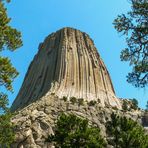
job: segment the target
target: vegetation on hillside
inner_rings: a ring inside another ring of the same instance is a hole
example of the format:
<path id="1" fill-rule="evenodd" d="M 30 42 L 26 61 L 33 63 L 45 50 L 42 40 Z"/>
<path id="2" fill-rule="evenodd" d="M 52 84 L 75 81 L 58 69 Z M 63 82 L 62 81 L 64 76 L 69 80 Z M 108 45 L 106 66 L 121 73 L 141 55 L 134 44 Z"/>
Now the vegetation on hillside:
<path id="1" fill-rule="evenodd" d="M 134 98 L 132 99 L 131 100 L 132 104 L 131 107 L 132 109 L 137 110 L 138 108 L 138 100 Z"/>
<path id="2" fill-rule="evenodd" d="M 148 135 L 146 135 L 146 134 L 143 127 L 136 122 L 131 119 L 127 119 L 129 118 L 119 116 L 113 113 L 111 115 L 111 120 L 107 122 L 106 126 L 107 128 L 108 138 L 109 144 L 113 145 L 116 148 L 147 148 L 148 146 Z"/>
<path id="3" fill-rule="evenodd" d="M 52 143 L 55 147 L 60 148 L 58 147 L 65 148 L 70 148 L 68 147 L 75 148 L 84 148 L 82 147 L 91 148 L 101 148 L 106 147 L 106 140 L 102 137 L 100 133 L 100 129 L 97 127 L 91 126 L 88 124 L 88 120 L 80 118 L 75 115 L 71 114 L 66 114 L 62 113 L 58 118 L 55 128 L 54 135 L 49 135 L 49 136 L 46 141 L 47 142 Z M 107 133 L 107 140 L 108 144 L 113 146 L 116 148 L 147 148 L 148 146 L 148 135 L 145 133 L 144 128 L 135 121 L 126 117 L 123 117 L 119 116 L 114 113 L 111 114 L 111 119 L 107 121 L 106 125 Z"/>
<path id="4" fill-rule="evenodd" d="M 146 111 L 148 111 L 148 102 L 147 100 L 146 107 Z"/>
<path id="5" fill-rule="evenodd" d="M 62 148 L 85 148 L 83 147 L 90 148 L 101 148 L 105 147 L 106 144 L 105 141 L 100 134 L 100 129 L 96 127 L 91 126 L 88 124 L 88 120 L 80 118 L 75 115 L 71 114 L 67 115 L 65 114 L 61 114 L 58 119 L 55 128 L 55 135 L 50 135 L 47 140 L 47 142 L 52 142 L 57 148 L 61 147 Z"/>

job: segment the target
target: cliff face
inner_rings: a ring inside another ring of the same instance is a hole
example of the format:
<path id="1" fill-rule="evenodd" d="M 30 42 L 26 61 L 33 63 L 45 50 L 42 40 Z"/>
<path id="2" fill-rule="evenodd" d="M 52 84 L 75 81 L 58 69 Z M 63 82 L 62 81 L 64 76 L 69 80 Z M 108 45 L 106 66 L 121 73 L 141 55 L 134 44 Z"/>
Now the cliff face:
<path id="1" fill-rule="evenodd" d="M 99 99 L 103 107 L 106 104 L 113 106 L 118 106 L 116 107 L 121 108 L 120 101 L 116 98 L 113 86 L 108 72 L 100 56 L 95 47 L 93 42 L 87 34 L 71 28 L 64 28 L 50 35 L 46 38 L 44 42 L 39 45 L 39 50 L 37 54 L 30 65 L 24 81 L 19 93 L 12 106 L 12 111 L 23 108 L 24 107 L 35 101 L 43 96 L 48 93 L 50 94 L 52 93 L 56 94 L 60 99 L 64 96 L 69 98 L 71 97 L 82 98 L 89 101 L 92 100 L 97 100 Z"/>
<path id="2" fill-rule="evenodd" d="M 45 140 L 50 134 L 54 134 L 55 124 L 59 115 L 63 112 L 68 114 L 71 113 L 83 118 L 88 119 L 90 123 L 100 128 L 103 136 L 107 139 L 106 129 L 105 125 L 110 116 L 112 112 L 116 113 L 120 115 L 125 115 L 141 122 L 140 118 L 142 114 L 141 110 L 124 112 L 121 108 L 122 102 L 120 99 L 116 98 L 114 90 L 109 74 L 92 41 L 87 34 L 71 28 L 64 28 L 48 36 L 43 43 L 40 44 L 38 53 L 37 54 L 30 65 L 19 93 L 12 106 L 11 111 L 17 111 L 12 120 L 15 126 L 15 136 L 16 138 L 14 142 L 11 146 L 11 148 L 51 148 L 53 143 L 46 143 Z M 83 103 L 80 103 L 77 99 L 73 104 L 69 97 L 75 97 L 76 99 L 83 98 Z M 90 103 L 91 100 L 95 100 L 93 104 Z"/>

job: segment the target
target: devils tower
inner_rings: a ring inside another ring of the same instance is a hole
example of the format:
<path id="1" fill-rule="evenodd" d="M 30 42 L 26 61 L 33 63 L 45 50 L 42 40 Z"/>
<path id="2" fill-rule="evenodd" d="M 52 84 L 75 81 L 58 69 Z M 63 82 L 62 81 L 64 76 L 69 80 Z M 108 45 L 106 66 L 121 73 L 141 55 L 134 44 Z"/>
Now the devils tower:
<path id="1" fill-rule="evenodd" d="M 39 51 L 35 56 L 29 67 L 23 83 L 18 95 L 12 105 L 11 110 L 15 112 L 15 116 L 11 119 L 15 126 L 15 140 L 11 147 L 14 148 L 50 148 L 54 145 L 51 143 L 46 143 L 45 140 L 49 135 L 54 134 L 55 124 L 59 115 L 63 112 L 67 114 L 73 114 L 80 117 L 88 119 L 90 123 L 100 128 L 103 136 L 107 139 L 106 123 L 110 117 L 112 112 L 134 118 L 137 120 L 141 117 L 141 111 L 125 113 L 122 109 L 122 101 L 116 97 L 110 76 L 91 38 L 85 33 L 75 29 L 69 28 L 64 28 L 46 37 L 44 42 L 39 45 Z M 75 97 L 75 102 L 70 101 Z M 81 103 L 78 101 L 81 100 Z"/>
<path id="2" fill-rule="evenodd" d="M 12 106 L 13 111 L 23 107 L 30 104 L 30 103 L 35 101 L 43 96 L 47 93 L 54 93 L 58 96 L 61 97 L 65 96 L 69 98 L 71 97 L 82 98 L 89 101 L 92 100 L 96 100 L 100 99 L 101 104 L 104 106 L 104 104 L 108 104 L 112 106 L 116 106 L 120 108 L 120 101 L 116 98 L 114 89 L 108 72 L 91 38 L 85 33 L 75 29 L 69 28 L 64 28 L 54 33 L 53 33 L 46 38 L 44 42 L 39 45 L 39 50 L 37 54 L 34 58 L 30 65 L 22 86 L 19 93 Z"/>

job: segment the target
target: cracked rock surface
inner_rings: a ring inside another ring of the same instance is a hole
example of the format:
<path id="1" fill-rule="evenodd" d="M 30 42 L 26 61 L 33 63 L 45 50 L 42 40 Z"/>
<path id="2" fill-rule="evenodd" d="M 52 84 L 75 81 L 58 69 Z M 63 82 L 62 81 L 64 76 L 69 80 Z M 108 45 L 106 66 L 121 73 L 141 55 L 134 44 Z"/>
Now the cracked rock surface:
<path id="1" fill-rule="evenodd" d="M 79 105 L 79 103 L 77 102 L 73 104 L 69 101 L 64 102 L 63 98 L 59 98 L 58 96 L 52 95 L 45 95 L 40 99 L 19 111 L 17 113 L 12 120 L 12 121 L 16 126 L 15 130 L 16 136 L 16 137 L 15 141 L 11 147 L 14 148 L 50 148 L 53 146 L 49 143 L 46 143 L 45 140 L 48 136 L 50 134 L 54 134 L 54 129 L 57 118 L 61 113 L 61 112 L 68 113 L 66 114 L 72 113 L 80 117 L 88 119 L 91 125 L 92 124 L 100 128 L 101 129 L 101 133 L 106 139 L 106 129 L 105 125 L 106 123 L 110 118 L 111 113 L 114 112 L 120 115 L 125 115 L 130 118 L 137 120 L 138 119 L 140 123 L 141 121 L 141 117 L 140 119 L 142 112 L 140 111 L 126 112 L 126 113 L 116 108 L 112 108 L 112 106 L 108 106 L 104 107 L 99 103 L 98 102 L 92 106 L 90 106 L 88 102 L 84 102 L 83 105 Z"/>
<path id="2" fill-rule="evenodd" d="M 89 101 L 92 100 L 97 100 L 99 99 L 103 107 L 107 104 L 121 108 L 121 104 L 119 99 L 115 96 L 115 92 L 111 80 L 109 73 L 106 68 L 106 67 L 99 54 L 91 38 L 85 33 L 75 29 L 71 28 L 64 28 L 60 30 L 47 36 L 43 43 L 40 44 L 38 53 L 35 56 L 29 67 L 23 83 L 21 88 L 17 97 L 13 103 L 11 109 L 13 111 L 20 109 L 39 99 L 47 93 L 49 92 L 54 93 L 58 96 L 61 97 L 65 96 L 69 98 L 71 97 L 82 98 Z"/>
<path id="3" fill-rule="evenodd" d="M 52 144 L 44 142 L 49 134 L 54 134 L 54 128 L 58 115 L 62 112 L 69 114 L 72 113 L 80 117 L 88 119 L 90 123 L 100 128 L 102 134 L 106 139 L 106 131 L 105 124 L 107 120 L 109 120 L 112 112 L 116 112 L 117 114 L 124 115 L 140 122 L 142 122 L 140 118 L 142 113 L 141 111 L 122 112 L 122 100 L 116 97 L 112 82 L 109 74 L 91 38 L 85 33 L 72 28 L 64 28 L 47 36 L 43 43 L 39 44 L 39 51 L 35 56 L 29 67 L 23 83 L 18 95 L 12 105 L 11 111 L 16 113 L 12 120 L 15 126 L 16 139 L 15 140 L 11 147 L 14 148 L 53 148 Z M 70 97 L 76 97 L 76 102 L 74 103 L 70 102 Z M 84 103 L 80 105 L 77 99 L 83 99 Z M 90 105 L 91 99 L 97 103 Z"/>

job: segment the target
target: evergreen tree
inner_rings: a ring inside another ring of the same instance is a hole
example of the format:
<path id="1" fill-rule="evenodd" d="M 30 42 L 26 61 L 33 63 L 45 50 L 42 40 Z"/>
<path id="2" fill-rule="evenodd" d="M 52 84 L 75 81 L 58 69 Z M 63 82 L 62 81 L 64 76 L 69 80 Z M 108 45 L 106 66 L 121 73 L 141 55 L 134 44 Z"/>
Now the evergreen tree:
<path id="1" fill-rule="evenodd" d="M 129 110 L 128 109 L 128 104 L 125 99 L 124 101 L 123 99 L 122 109 L 125 111 Z"/>
<path id="2" fill-rule="evenodd" d="M 3 148 L 9 148 L 11 143 L 14 141 L 14 136 L 15 138 L 13 130 L 13 125 L 10 120 L 11 120 L 12 114 L 7 112 L 7 114 L 1 115 L 0 118 L 0 147 Z"/>
<path id="3" fill-rule="evenodd" d="M 68 115 L 64 114 L 61 114 L 58 119 L 55 129 L 55 135 L 50 135 L 47 140 L 49 142 L 54 142 L 56 147 L 59 148 L 59 147 L 64 148 L 102 148 L 106 145 L 104 139 L 101 137 L 99 128 L 93 127 L 88 125 L 88 121 L 86 119 L 82 119 L 72 114 Z"/>
<path id="4" fill-rule="evenodd" d="M 138 107 L 138 100 L 134 98 L 132 100 L 131 98 L 132 104 L 131 108 L 135 109 L 135 111 Z"/>
<path id="5" fill-rule="evenodd" d="M 144 87 L 148 85 L 148 0 L 128 0 L 131 2 L 131 6 L 132 10 L 125 15 L 126 14 L 118 15 L 118 16 L 114 21 L 114 23 L 113 23 L 116 30 L 126 36 L 127 48 L 126 48 L 121 52 L 121 56 L 120 56 L 122 61 L 129 61 L 130 65 L 131 67 L 132 65 L 132 72 L 129 73 L 127 77 L 127 81 L 132 84 L 136 87 Z"/>
<path id="6" fill-rule="evenodd" d="M 1 0 L 0 3 L 0 52 L 2 52 L 4 50 L 8 50 L 13 51 L 22 46 L 21 35 L 21 33 L 14 28 L 12 28 L 9 24 L 11 19 L 7 17 L 7 10 L 4 5 L 5 2 L 4 0 Z M 13 130 L 13 126 L 10 121 L 12 115 L 9 111 L 8 106 L 8 101 L 7 94 L 1 91 L 0 94 L 0 147 L 9 147 L 14 138 Z M 14 79 L 18 74 L 17 70 L 13 67 L 9 58 L 4 56 L 0 55 L 0 86 L 1 90 L 7 89 L 5 90 L 12 92 L 13 92 L 12 83 Z M 9 2 L 9 0 L 5 1 Z"/>
<path id="7" fill-rule="evenodd" d="M 147 100 L 146 109 L 148 112 L 148 102 Z"/>
<path id="8" fill-rule="evenodd" d="M 136 122 L 131 119 L 129 119 L 125 117 L 121 117 L 116 115 L 117 114 L 112 113 L 111 117 L 111 121 L 108 121 L 106 126 L 107 128 L 108 135 L 110 138 L 109 143 L 113 145 L 114 145 L 115 148 L 147 148 L 148 146 L 148 136 L 144 131 L 143 127 Z"/>

